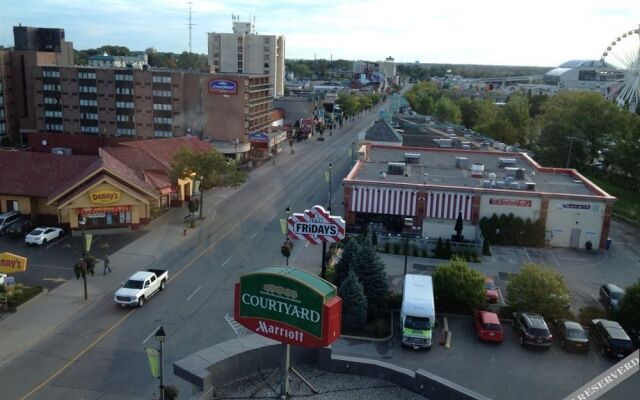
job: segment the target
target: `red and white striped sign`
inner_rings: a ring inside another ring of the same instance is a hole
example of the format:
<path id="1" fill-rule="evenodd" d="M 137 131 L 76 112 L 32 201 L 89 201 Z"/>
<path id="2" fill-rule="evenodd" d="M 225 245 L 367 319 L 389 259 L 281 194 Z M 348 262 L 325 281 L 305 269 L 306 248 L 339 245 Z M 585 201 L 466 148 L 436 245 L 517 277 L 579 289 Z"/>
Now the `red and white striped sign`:
<path id="1" fill-rule="evenodd" d="M 295 213 L 288 218 L 288 237 L 292 239 L 306 240 L 313 244 L 319 244 L 323 242 L 327 242 L 331 243 L 341 241 L 345 236 L 345 222 L 342 217 L 330 215 L 322 206 L 316 205 L 312 209 L 307 210 L 303 213 Z"/>
<path id="2" fill-rule="evenodd" d="M 444 192 L 427 192 L 426 197 L 426 218 L 445 219 L 456 219 L 460 211 L 464 220 L 471 220 L 471 212 L 473 195 L 470 193 Z"/>
<path id="3" fill-rule="evenodd" d="M 358 186 L 353 188 L 350 209 L 351 211 L 369 213 L 385 214 L 405 216 L 416 216 L 417 193 L 415 190 L 394 188 L 382 188 Z"/>

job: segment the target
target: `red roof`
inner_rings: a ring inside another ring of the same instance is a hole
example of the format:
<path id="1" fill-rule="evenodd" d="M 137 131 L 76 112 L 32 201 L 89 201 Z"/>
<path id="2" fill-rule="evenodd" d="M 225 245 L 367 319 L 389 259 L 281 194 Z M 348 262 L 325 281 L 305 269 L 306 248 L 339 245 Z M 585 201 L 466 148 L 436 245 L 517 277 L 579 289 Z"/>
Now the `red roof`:
<path id="1" fill-rule="evenodd" d="M 76 177 L 99 159 L 95 156 L 67 155 L 21 151 L 12 151 L 0 150 L 0 164 L 2 168 L 0 174 L 0 193 L 23 196 L 46 197 L 66 186 Z"/>
<path id="2" fill-rule="evenodd" d="M 171 168 L 171 163 L 175 154 L 181 149 L 185 148 L 193 151 L 204 152 L 214 149 L 212 145 L 195 137 L 178 137 L 176 138 L 169 138 L 145 140 L 126 142 L 120 144 L 124 147 L 132 147 L 140 149 L 159 162 L 167 169 Z"/>

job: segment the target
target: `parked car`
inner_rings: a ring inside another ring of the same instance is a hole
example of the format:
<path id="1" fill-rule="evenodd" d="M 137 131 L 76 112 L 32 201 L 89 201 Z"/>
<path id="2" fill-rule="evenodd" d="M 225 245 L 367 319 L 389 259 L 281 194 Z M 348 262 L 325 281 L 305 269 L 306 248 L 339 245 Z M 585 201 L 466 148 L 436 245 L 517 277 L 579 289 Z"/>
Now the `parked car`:
<path id="1" fill-rule="evenodd" d="M 20 219 L 19 219 L 12 223 L 6 230 L 6 234 L 12 236 L 24 236 L 33 229 L 34 225 L 32 221 L 25 217 Z"/>
<path id="2" fill-rule="evenodd" d="M 611 283 L 608 283 L 601 286 L 599 291 L 600 299 L 603 304 L 611 309 L 617 309 L 619 301 L 621 300 L 625 293 L 623 289 L 616 285 Z"/>
<path id="3" fill-rule="evenodd" d="M 589 328 L 589 332 L 594 342 L 600 349 L 601 354 L 619 358 L 623 358 L 632 353 L 634 349 L 633 343 L 627 334 L 623 329 L 618 322 L 602 319 L 595 319 L 591 321 Z"/>
<path id="4" fill-rule="evenodd" d="M 578 322 L 561 319 L 555 321 L 561 348 L 568 350 L 587 351 L 590 349 L 590 344 L 589 339 L 584 329 Z"/>
<path id="5" fill-rule="evenodd" d="M 38 227 L 25 236 L 25 242 L 27 245 L 32 244 L 44 245 L 48 242 L 53 240 L 61 236 L 63 232 L 63 228 L 51 227 Z"/>
<path id="6" fill-rule="evenodd" d="M 22 216 L 19 212 L 15 211 L 8 211 L 10 212 L 5 212 L 0 214 L 0 235 L 4 235 L 6 233 L 6 229 L 14 222 L 21 218 Z"/>
<path id="7" fill-rule="evenodd" d="M 499 295 L 495 282 L 492 278 L 488 277 L 485 280 L 486 297 L 488 302 L 491 303 L 497 303 L 498 301 Z"/>
<path id="8" fill-rule="evenodd" d="M 640 349 L 640 329 L 626 328 L 624 328 L 625 331 L 630 338 L 635 348 Z"/>
<path id="9" fill-rule="evenodd" d="M 503 329 L 497 314 L 487 311 L 477 311 L 474 316 L 476 336 L 479 340 L 495 342 L 502 342 L 504 335 Z"/>
<path id="10" fill-rule="evenodd" d="M 513 327 L 518 331 L 519 341 L 522 346 L 527 345 L 544 348 L 550 348 L 553 337 L 543 317 L 537 314 L 531 313 L 513 313 Z"/>

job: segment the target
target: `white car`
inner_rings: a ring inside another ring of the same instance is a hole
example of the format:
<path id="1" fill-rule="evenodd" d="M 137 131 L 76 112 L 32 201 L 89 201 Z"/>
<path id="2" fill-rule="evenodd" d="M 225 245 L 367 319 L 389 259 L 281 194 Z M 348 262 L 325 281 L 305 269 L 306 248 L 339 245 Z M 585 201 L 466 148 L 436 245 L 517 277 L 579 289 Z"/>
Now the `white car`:
<path id="1" fill-rule="evenodd" d="M 42 245 L 57 238 L 61 236 L 63 232 L 63 228 L 51 227 L 38 227 L 25 236 L 25 244 L 35 244 Z"/>

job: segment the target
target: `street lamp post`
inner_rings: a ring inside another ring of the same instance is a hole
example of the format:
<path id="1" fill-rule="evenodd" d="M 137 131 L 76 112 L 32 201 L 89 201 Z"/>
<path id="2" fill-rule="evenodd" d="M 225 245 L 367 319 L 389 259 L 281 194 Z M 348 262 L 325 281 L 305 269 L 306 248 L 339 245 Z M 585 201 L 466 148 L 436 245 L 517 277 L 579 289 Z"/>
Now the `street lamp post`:
<path id="1" fill-rule="evenodd" d="M 328 207 L 327 211 L 331 214 L 332 194 L 332 168 L 333 166 L 331 162 L 329 165 L 328 176 L 329 191 L 328 196 L 329 197 L 328 202 Z M 321 273 L 321 277 L 325 279 L 326 273 L 326 242 L 323 241 L 322 246 L 322 252 Z"/>
<path id="2" fill-rule="evenodd" d="M 285 232 L 284 234 L 285 238 L 284 245 L 288 247 L 288 255 L 285 256 L 285 265 L 288 266 L 288 262 L 290 254 L 291 248 L 289 239 L 287 234 L 287 230 L 285 228 Z M 291 214 L 291 209 L 289 205 L 285 210 L 287 216 L 286 220 L 287 222 L 287 227 L 288 225 L 288 220 Z"/>
<path id="3" fill-rule="evenodd" d="M 88 271 L 86 259 L 86 244 L 85 225 L 87 221 L 86 217 L 83 216 L 78 222 L 81 227 L 81 231 L 82 233 L 81 237 L 82 245 L 82 260 L 81 264 L 83 271 L 82 271 L 84 290 L 84 299 L 86 300 L 88 299 L 87 282 L 87 275 Z"/>
<path id="4" fill-rule="evenodd" d="M 195 182 L 198 184 L 198 188 L 200 193 L 199 214 L 199 219 L 202 220 L 203 216 L 202 217 L 203 203 L 203 190 L 204 192 L 203 186 L 204 178 L 205 177 L 201 176 L 197 178 Z"/>
<path id="5" fill-rule="evenodd" d="M 163 375 L 164 370 L 163 355 L 163 343 L 166 338 L 166 335 L 162 326 L 155 332 L 155 337 L 159 344 L 159 373 L 160 387 L 159 385 L 160 393 L 160 400 L 164 400 L 165 398 L 164 373 Z"/>
<path id="6" fill-rule="evenodd" d="M 328 211 L 331 212 L 332 196 L 332 163 L 330 163 L 329 166 L 329 190 L 329 198 Z"/>
<path id="7" fill-rule="evenodd" d="M 354 164 L 355 150 L 355 142 L 352 142 L 351 153 L 351 166 L 355 165 Z"/>

